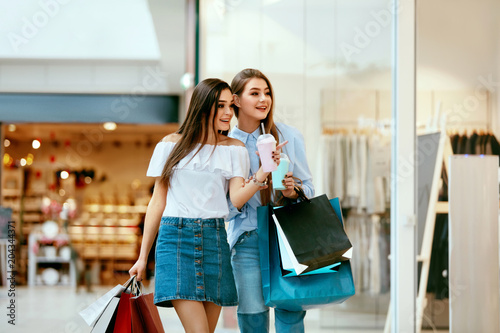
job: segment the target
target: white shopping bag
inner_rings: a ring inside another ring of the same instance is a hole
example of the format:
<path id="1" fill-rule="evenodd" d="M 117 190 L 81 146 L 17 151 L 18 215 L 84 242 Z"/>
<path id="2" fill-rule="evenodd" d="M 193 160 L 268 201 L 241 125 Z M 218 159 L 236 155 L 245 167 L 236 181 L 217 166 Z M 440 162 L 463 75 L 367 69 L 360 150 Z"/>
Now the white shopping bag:
<path id="1" fill-rule="evenodd" d="M 122 294 L 123 292 L 131 282 L 134 277 L 132 277 L 127 281 L 123 285 L 119 284 L 113 288 L 90 305 L 79 313 L 88 325 L 92 327 L 96 324 L 97 321 L 105 310 L 107 306 L 114 297 Z"/>

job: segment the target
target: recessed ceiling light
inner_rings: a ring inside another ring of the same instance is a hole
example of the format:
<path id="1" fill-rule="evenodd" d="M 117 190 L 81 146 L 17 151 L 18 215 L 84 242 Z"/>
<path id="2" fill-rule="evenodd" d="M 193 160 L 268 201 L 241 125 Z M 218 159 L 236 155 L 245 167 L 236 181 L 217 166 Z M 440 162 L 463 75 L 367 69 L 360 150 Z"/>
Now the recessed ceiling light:
<path id="1" fill-rule="evenodd" d="M 108 131 L 113 131 L 117 128 L 117 124 L 114 122 L 107 122 L 103 123 L 103 128 Z"/>
<path id="2" fill-rule="evenodd" d="M 39 140 L 35 139 L 32 142 L 32 147 L 35 149 L 39 149 L 41 145 L 41 142 Z"/>

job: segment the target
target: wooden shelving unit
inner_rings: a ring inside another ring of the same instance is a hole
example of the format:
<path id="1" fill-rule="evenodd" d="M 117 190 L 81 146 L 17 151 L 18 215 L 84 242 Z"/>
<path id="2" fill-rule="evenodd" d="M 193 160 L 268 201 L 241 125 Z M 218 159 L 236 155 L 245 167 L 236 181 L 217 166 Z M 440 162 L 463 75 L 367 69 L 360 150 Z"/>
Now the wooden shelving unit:
<path id="1" fill-rule="evenodd" d="M 87 267 L 95 265 L 99 267 L 100 284 L 114 284 L 121 274 L 126 273 L 138 258 L 140 247 L 142 231 L 140 225 L 143 222 L 146 206 L 108 205 L 93 204 L 84 206 L 81 216 L 69 225 L 68 230 L 72 245 Z"/>

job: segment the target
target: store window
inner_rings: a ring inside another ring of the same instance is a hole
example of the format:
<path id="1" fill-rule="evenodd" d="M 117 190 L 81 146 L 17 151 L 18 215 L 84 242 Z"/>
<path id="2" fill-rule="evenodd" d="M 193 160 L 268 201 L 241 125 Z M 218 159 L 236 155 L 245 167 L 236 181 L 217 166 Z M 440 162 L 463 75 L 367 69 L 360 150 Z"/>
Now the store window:
<path id="1" fill-rule="evenodd" d="M 200 65 L 201 78 L 212 76 L 220 77 L 230 82 L 235 74 L 245 67 L 256 67 L 269 76 L 275 90 L 275 119 L 298 128 L 304 134 L 309 162 L 313 172 L 316 193 L 341 198 L 347 219 L 347 229 L 354 245 L 353 271 L 356 283 L 356 295 L 344 304 L 321 310 L 321 326 L 327 328 L 346 327 L 381 328 L 385 326 L 390 284 L 387 258 L 390 216 L 390 183 L 391 139 L 394 123 L 392 112 L 395 93 L 392 86 L 394 39 L 393 5 L 391 1 L 215 1 L 200 1 Z M 451 154 L 499 154 L 496 138 L 499 134 L 499 38 L 498 1 L 485 0 L 473 3 L 444 0 L 432 3 L 416 2 L 416 47 L 414 67 L 401 69 L 416 71 L 415 102 L 411 108 L 397 112 L 415 123 L 415 154 L 420 161 L 409 166 L 419 177 L 414 191 L 418 202 L 415 252 L 422 255 L 426 227 L 429 221 L 435 224 L 432 252 L 431 270 L 428 276 L 422 275 L 422 260 L 417 264 L 416 283 L 427 277 L 427 306 L 415 324 L 425 328 L 448 328 L 449 277 L 447 267 L 447 176 L 445 171 L 439 178 L 439 184 L 433 184 L 426 173 L 435 164 L 441 170 L 440 162 Z M 432 156 L 440 146 L 439 136 L 449 139 L 450 146 L 444 156 Z M 439 203 L 430 205 L 429 191 L 434 185 L 439 188 Z M 426 207 L 435 207 L 437 215 L 426 218 Z M 354 165 L 360 151 L 369 158 Z M 414 2 L 401 1 L 398 8 L 402 11 Z M 328 147 L 335 147 L 333 157 L 328 154 Z M 394 175 L 401 175 L 403 170 L 394 170 Z M 359 195 L 375 190 L 375 195 Z M 417 308 L 425 305 L 419 298 Z M 359 173 L 367 166 L 368 174 Z"/>
<path id="2" fill-rule="evenodd" d="M 325 329 L 346 328 L 383 329 L 390 298 L 390 264 L 388 258 L 390 238 L 391 85 L 392 13 L 390 1 L 200 1 L 200 78 L 219 77 L 230 83 L 234 75 L 244 68 L 258 68 L 270 78 L 275 94 L 275 120 L 295 127 L 304 135 L 308 162 L 312 172 L 316 195 L 326 193 L 330 198 L 339 197 L 342 203 L 347 232 L 353 244 L 352 266 L 356 289 L 356 295 L 341 305 L 334 305 L 320 310 L 320 326 Z"/>

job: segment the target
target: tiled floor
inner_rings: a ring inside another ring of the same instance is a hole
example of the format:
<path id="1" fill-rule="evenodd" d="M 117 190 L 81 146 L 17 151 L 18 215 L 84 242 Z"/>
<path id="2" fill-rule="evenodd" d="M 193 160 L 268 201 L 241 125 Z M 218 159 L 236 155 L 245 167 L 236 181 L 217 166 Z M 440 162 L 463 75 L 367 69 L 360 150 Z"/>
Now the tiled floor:
<path id="1" fill-rule="evenodd" d="M 0 289 L 0 332 L 72 333 L 86 333 L 92 331 L 79 315 L 79 311 L 87 306 L 112 287 L 95 287 L 92 292 L 88 293 L 82 289 L 78 292 L 69 287 L 48 287 L 44 286 L 32 287 L 18 286 L 16 290 L 15 302 L 16 306 L 15 315 L 15 326 L 8 324 L 7 307 L 10 301 L 6 289 Z M 312 310 L 308 311 L 305 322 L 306 332 L 311 333 L 324 333 L 328 332 L 341 333 L 374 333 L 383 331 L 384 316 L 379 316 L 374 323 L 373 317 L 366 314 L 343 311 L 337 313 L 332 310 Z M 235 308 L 225 308 L 220 318 L 216 333 L 237 333 L 235 314 Z M 173 309 L 160 308 L 159 310 L 166 332 L 173 333 L 180 333 L 184 331 Z M 339 318 L 359 325 L 355 328 L 350 324 L 351 328 L 341 328 L 337 326 L 343 322 Z M 375 329 L 369 328 L 370 325 L 379 327 Z"/>

